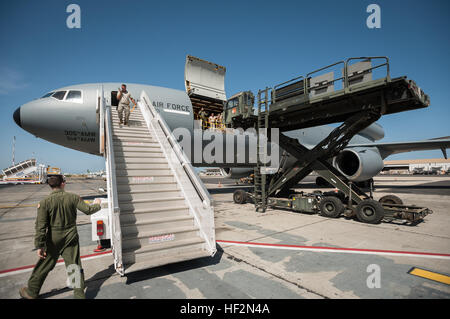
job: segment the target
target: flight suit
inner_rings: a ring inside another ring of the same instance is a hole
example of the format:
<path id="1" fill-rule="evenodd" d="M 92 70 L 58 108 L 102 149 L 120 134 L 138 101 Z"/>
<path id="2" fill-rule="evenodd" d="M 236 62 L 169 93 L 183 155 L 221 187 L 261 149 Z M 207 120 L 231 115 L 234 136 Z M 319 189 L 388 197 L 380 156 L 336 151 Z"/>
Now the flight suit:
<path id="1" fill-rule="evenodd" d="M 36 231 L 35 240 L 35 245 L 36 249 L 42 248 L 46 251 L 47 255 L 45 259 L 40 259 L 34 268 L 31 276 L 28 282 L 27 292 L 32 298 L 37 298 L 41 288 L 48 274 L 55 266 L 60 255 L 63 257 L 67 270 L 72 269 L 69 277 L 77 275 L 78 279 L 74 288 L 74 298 L 85 298 L 84 289 L 84 276 L 81 263 L 78 232 L 77 233 L 76 222 L 77 209 L 88 215 L 92 214 L 100 210 L 101 206 L 97 204 L 91 205 L 86 204 L 78 195 L 66 192 L 62 189 L 58 189 L 53 191 L 50 195 L 39 203 L 38 208 L 38 212 L 35 227 Z"/>

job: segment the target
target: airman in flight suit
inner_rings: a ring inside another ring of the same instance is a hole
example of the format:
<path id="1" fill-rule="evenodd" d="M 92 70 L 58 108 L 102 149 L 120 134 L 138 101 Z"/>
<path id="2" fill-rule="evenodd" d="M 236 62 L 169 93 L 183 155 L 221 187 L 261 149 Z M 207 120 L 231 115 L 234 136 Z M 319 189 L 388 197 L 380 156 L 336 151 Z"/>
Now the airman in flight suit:
<path id="1" fill-rule="evenodd" d="M 35 266 L 28 282 L 28 286 L 20 289 L 20 296 L 27 299 L 33 299 L 38 297 L 41 288 L 48 274 L 55 266 L 60 255 L 63 257 L 68 272 L 69 278 L 75 278 L 75 284 L 73 285 L 75 298 L 85 298 L 84 287 L 84 276 L 80 258 L 79 239 L 76 226 L 76 221 L 77 209 L 88 215 L 95 213 L 101 209 L 99 198 L 91 206 L 85 203 L 78 195 L 64 191 L 65 183 L 65 178 L 61 175 L 55 175 L 48 178 L 48 184 L 52 189 L 52 193 L 46 198 L 39 202 L 35 227 L 36 231 L 35 240 L 35 246 L 39 257 L 39 261 Z"/>

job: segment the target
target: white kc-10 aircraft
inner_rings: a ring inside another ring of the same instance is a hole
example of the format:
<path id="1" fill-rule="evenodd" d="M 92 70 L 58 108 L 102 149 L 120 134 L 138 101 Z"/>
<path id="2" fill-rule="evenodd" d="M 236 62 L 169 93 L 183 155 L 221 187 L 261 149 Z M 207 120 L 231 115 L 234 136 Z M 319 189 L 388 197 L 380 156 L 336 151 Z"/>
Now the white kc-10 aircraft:
<path id="1" fill-rule="evenodd" d="M 39 138 L 76 150 L 100 156 L 99 152 L 98 91 L 102 88 L 107 105 L 117 105 L 116 94 L 122 83 L 91 83 L 73 85 L 52 90 L 44 95 L 21 106 L 15 110 L 13 117 L 18 126 Z M 184 128 L 193 133 L 195 126 L 195 121 L 201 108 L 217 113 L 231 106 L 233 98 L 226 103 L 224 84 L 225 68 L 188 55 L 186 64 L 185 77 L 186 91 L 148 85 L 127 83 L 127 89 L 136 100 L 143 90 L 151 97 L 153 104 L 171 129 Z M 383 169 L 383 160 L 390 155 L 405 152 L 424 150 L 441 149 L 446 158 L 446 150 L 450 145 L 450 137 L 429 140 L 393 143 L 377 142 L 384 137 L 384 130 L 379 124 L 374 123 L 354 136 L 340 153 L 329 160 L 348 180 L 360 182 L 369 180 Z M 232 178 L 244 177 L 252 173 L 256 162 L 248 160 L 252 155 L 247 153 L 246 162 L 229 161 L 217 162 L 193 161 L 194 154 L 190 154 L 192 165 L 198 167 L 220 167 L 223 175 Z M 333 131 L 334 127 L 326 125 L 317 126 L 282 132 L 288 137 L 297 139 L 299 143 L 311 149 Z M 295 161 L 294 157 L 283 163 L 291 166 Z M 246 144 L 252 144 L 255 138 L 250 136 Z M 224 149 L 228 141 L 224 138 Z M 214 105 L 215 109 L 207 109 Z"/>

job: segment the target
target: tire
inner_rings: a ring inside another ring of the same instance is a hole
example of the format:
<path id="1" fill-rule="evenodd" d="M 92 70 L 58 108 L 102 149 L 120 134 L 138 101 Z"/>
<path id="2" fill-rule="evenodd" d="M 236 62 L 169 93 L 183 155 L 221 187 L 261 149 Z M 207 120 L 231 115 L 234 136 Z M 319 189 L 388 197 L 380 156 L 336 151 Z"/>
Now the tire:
<path id="1" fill-rule="evenodd" d="M 344 209 L 343 203 L 342 203 L 340 199 L 334 196 L 326 196 L 321 199 L 319 204 L 320 214 L 323 216 L 331 218 L 336 218 L 340 216 Z"/>
<path id="2" fill-rule="evenodd" d="M 247 197 L 247 195 L 245 191 L 241 189 L 237 190 L 233 193 L 233 198 L 234 202 L 238 204 L 242 204 L 246 203 Z"/>
<path id="3" fill-rule="evenodd" d="M 379 224 L 384 217 L 384 210 L 381 204 L 377 201 L 371 199 L 367 199 L 362 201 L 357 205 L 356 210 L 356 215 L 359 221 L 366 223 L 375 224 Z"/>
<path id="4" fill-rule="evenodd" d="M 324 196 L 329 197 L 327 196 L 335 197 L 339 199 L 344 203 L 344 201 L 346 197 L 345 193 L 344 193 L 341 191 L 329 191 L 327 192 L 323 192 L 323 196 L 326 197 Z"/>
<path id="5" fill-rule="evenodd" d="M 394 195 L 388 195 L 381 197 L 379 200 L 380 203 L 391 204 L 403 205 L 403 202 L 398 196 Z"/>

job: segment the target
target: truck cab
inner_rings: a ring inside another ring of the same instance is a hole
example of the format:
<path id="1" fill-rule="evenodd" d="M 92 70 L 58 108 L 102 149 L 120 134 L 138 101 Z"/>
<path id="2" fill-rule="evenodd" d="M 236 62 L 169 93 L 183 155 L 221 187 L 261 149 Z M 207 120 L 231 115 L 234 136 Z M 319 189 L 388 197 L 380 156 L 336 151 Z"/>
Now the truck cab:
<path id="1" fill-rule="evenodd" d="M 224 122 L 227 127 L 244 127 L 246 120 L 254 116 L 254 94 L 250 91 L 243 91 L 245 92 L 240 92 L 234 95 L 229 99 L 227 101 L 223 112 L 223 116 Z"/>

